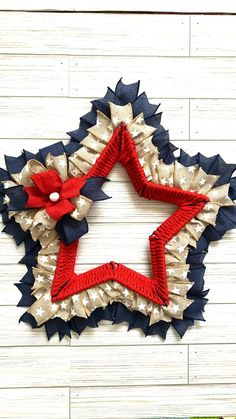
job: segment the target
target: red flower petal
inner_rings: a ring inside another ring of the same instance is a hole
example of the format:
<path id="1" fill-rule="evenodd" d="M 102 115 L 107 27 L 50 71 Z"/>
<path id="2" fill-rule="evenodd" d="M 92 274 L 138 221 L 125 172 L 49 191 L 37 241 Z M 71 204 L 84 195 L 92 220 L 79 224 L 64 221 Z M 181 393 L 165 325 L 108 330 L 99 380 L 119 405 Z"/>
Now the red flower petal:
<path id="1" fill-rule="evenodd" d="M 65 199 L 60 201 L 55 204 L 51 203 L 53 202 L 48 202 L 46 206 L 46 211 L 50 217 L 56 221 L 59 221 L 64 215 L 73 211 L 74 209 L 75 211 L 75 206 L 69 201 Z"/>
<path id="2" fill-rule="evenodd" d="M 82 187 L 83 187 L 85 183 L 85 179 L 83 178 L 71 178 L 63 183 L 62 186 L 61 193 L 60 195 L 61 199 L 66 199 L 81 195 L 80 194 L 80 191 Z"/>
<path id="3" fill-rule="evenodd" d="M 48 195 L 53 192 L 60 192 L 60 190 L 62 185 L 62 181 L 58 173 L 54 170 L 49 170 L 47 171 L 32 175 L 31 178 L 41 193 L 45 195 Z"/>
<path id="4" fill-rule="evenodd" d="M 48 197 L 46 196 L 41 195 L 37 187 L 25 187 L 24 189 L 28 195 L 28 200 L 26 206 L 26 208 L 40 208 L 45 207 L 48 201 Z"/>

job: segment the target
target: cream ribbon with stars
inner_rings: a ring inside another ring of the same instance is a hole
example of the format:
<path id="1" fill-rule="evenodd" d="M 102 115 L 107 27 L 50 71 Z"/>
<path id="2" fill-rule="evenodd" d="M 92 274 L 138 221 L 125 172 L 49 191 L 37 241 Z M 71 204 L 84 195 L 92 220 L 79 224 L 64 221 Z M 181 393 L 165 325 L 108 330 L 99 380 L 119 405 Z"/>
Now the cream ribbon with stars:
<path id="1" fill-rule="evenodd" d="M 33 270 L 35 282 L 31 292 L 38 299 L 28 310 L 34 317 L 39 326 L 53 317 L 59 317 L 66 321 L 70 319 L 75 315 L 86 318 L 98 307 L 105 307 L 115 301 L 123 303 L 129 310 L 137 310 L 148 316 L 150 325 L 161 320 L 169 322 L 174 318 L 182 319 L 184 310 L 193 302 L 185 296 L 192 285 L 187 276 L 190 267 L 186 263 L 189 245 L 195 247 L 205 228 L 209 225 L 215 225 L 219 207 L 235 205 L 228 196 L 229 184 L 214 188 L 218 176 L 208 175 L 197 165 L 186 167 L 176 161 L 169 165 L 158 159 L 158 151 L 152 143 L 152 135 L 156 129 L 146 124 L 142 113 L 133 119 L 132 104 L 121 106 L 110 103 L 111 120 L 98 110 L 96 125 L 88 129 L 89 134 L 81 143 L 82 147 L 69 157 L 69 166 L 67 171 L 67 160 L 66 155 L 55 157 L 49 154 L 46 160 L 46 167 L 35 161 L 29 161 L 20 173 L 13 176 L 17 185 L 31 186 L 30 175 L 49 169 L 57 170 L 64 181 L 69 177 L 82 176 L 90 170 L 110 140 L 114 131 L 121 122 L 125 122 L 135 144 L 137 153 L 147 179 L 152 182 L 204 194 L 209 197 L 209 201 L 199 213 L 174 237 L 165 246 L 165 256 L 169 294 L 169 303 L 167 307 L 157 305 L 114 281 L 109 281 L 77 294 L 61 302 L 52 303 L 50 293 L 59 251 L 59 240 L 55 228 L 55 222 L 46 214 L 45 210 L 31 210 L 16 212 L 11 214 L 20 225 L 24 231 L 30 230 L 33 240 L 39 240 L 42 247 L 38 255 L 38 264 Z M 87 214 L 92 202 L 86 197 L 81 196 L 73 201 L 76 206 L 75 214 L 70 214 L 79 221 Z M 11 181 L 11 187 L 16 184 Z"/>

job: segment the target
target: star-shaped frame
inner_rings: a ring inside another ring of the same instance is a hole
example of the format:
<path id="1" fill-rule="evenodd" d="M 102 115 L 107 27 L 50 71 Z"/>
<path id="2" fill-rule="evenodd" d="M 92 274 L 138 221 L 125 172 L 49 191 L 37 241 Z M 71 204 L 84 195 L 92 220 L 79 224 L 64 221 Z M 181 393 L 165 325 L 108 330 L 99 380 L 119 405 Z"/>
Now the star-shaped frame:
<path id="1" fill-rule="evenodd" d="M 124 167 L 129 175 L 133 185 L 140 196 L 150 199 L 168 202 L 178 205 L 178 209 L 160 226 L 155 230 L 149 238 L 153 271 L 153 277 L 149 278 L 119 263 L 111 262 L 100 266 L 85 273 L 79 274 L 74 273 L 74 267 L 77 253 L 78 241 L 67 245 L 60 241 L 60 248 L 55 275 L 52 286 L 52 302 L 63 300 L 75 294 L 110 280 L 114 280 L 157 304 L 169 305 L 168 291 L 168 287 L 166 279 L 166 271 L 164 251 L 166 243 L 170 241 L 189 221 L 199 213 L 204 206 L 209 200 L 207 196 L 197 193 L 169 187 L 147 181 L 145 174 L 139 160 L 133 140 L 125 124 L 121 124 L 115 131 L 104 150 L 92 168 L 87 174 L 87 177 L 91 177 L 101 175 L 106 178 L 115 164 L 119 161 Z M 128 113 L 125 119 L 130 118 Z"/>
<path id="2" fill-rule="evenodd" d="M 194 320 L 203 320 L 202 312 L 207 301 L 203 278 L 205 269 L 203 263 L 210 241 L 221 239 L 224 232 L 236 226 L 236 213 L 233 201 L 236 197 L 236 180 L 231 177 L 236 165 L 227 165 L 218 155 L 208 158 L 199 153 L 191 158 L 181 150 L 178 158 L 173 153 L 176 148 L 169 141 L 168 133 L 160 124 L 162 114 L 156 113 L 158 106 L 149 103 L 145 93 L 138 95 L 139 82 L 126 86 L 120 79 L 114 92 L 109 87 L 104 98 L 92 101 L 92 111 L 82 117 L 79 129 L 69 133 L 71 140 L 65 147 L 61 142 L 42 149 L 35 155 L 25 151 L 18 158 L 6 157 L 7 171 L 0 169 L 3 223 L 7 224 L 4 231 L 14 237 L 17 244 L 25 243 L 26 253 L 21 262 L 27 265 L 27 272 L 17 286 L 23 295 L 18 305 L 29 308 L 20 319 L 34 327 L 45 325 L 48 338 L 58 331 L 60 338 L 72 330 L 80 334 L 86 326 L 95 327 L 101 319 L 108 319 L 115 323 L 127 321 L 130 328 L 140 327 L 146 335 L 157 334 L 164 338 L 171 324 L 181 337 Z M 111 262 L 81 275 L 73 273 L 79 238 L 89 230 L 85 218 L 92 202 L 108 198 L 100 189 L 115 162 L 120 162 L 127 171 L 135 189 L 141 197 L 178 204 L 178 210 L 149 236 L 153 270 L 151 279 L 139 274 L 118 263 Z M 61 178 L 62 183 L 73 177 L 82 179 L 86 181 L 77 198 L 71 194 L 67 197 L 75 209 L 72 213 L 66 214 L 57 222 L 51 219 L 45 211 L 23 210 L 27 197 L 23 192 L 35 171 L 55 170 Z"/>

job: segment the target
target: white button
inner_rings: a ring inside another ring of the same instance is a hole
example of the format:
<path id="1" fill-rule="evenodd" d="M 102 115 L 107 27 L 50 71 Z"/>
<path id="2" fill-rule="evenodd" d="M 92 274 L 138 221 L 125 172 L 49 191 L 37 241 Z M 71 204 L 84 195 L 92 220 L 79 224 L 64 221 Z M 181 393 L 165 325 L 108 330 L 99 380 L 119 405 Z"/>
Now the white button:
<path id="1" fill-rule="evenodd" d="M 49 197 L 50 201 L 55 202 L 57 202 L 59 200 L 60 196 L 58 192 L 54 192 L 50 194 Z"/>

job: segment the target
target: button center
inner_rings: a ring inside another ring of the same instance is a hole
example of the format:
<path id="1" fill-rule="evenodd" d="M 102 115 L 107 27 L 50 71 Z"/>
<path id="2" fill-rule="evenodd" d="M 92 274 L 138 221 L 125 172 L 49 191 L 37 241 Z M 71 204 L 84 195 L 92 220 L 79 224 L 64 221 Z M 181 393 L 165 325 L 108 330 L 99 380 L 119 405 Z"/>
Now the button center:
<path id="1" fill-rule="evenodd" d="M 58 192 L 52 192 L 49 196 L 50 201 L 55 202 L 57 202 L 59 200 L 60 196 Z"/>

